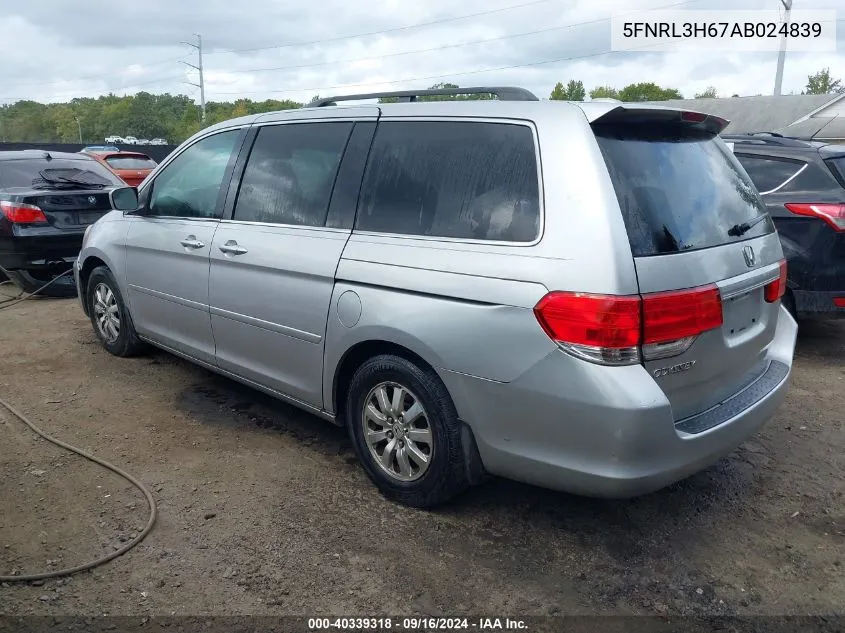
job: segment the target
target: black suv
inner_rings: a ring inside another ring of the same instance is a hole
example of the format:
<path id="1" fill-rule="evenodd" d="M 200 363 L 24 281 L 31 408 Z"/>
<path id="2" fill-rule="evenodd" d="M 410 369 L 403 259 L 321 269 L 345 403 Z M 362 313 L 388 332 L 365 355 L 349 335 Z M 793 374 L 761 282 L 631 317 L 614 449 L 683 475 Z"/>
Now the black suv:
<path id="1" fill-rule="evenodd" d="M 845 317 L 845 146 L 767 134 L 723 135 L 725 142 L 732 145 L 734 153 L 759 190 L 778 231 L 788 263 L 788 290 L 783 303 L 798 317 Z"/>
<path id="2" fill-rule="evenodd" d="M 0 152 L 0 270 L 25 291 L 32 292 L 69 270 L 80 249 L 85 229 L 111 210 L 110 192 L 125 185 L 117 175 L 88 155 L 32 150 Z M 76 291 L 72 275 L 64 275 L 44 293 L 56 296 L 75 296 Z"/>

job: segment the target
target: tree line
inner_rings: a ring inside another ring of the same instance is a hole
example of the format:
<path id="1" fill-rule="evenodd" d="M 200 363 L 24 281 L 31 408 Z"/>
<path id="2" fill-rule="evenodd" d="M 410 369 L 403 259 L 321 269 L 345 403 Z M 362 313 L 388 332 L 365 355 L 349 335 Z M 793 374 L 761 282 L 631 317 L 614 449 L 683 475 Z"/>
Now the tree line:
<path id="1" fill-rule="evenodd" d="M 619 90 L 611 86 L 597 86 L 589 91 L 590 99 L 611 98 L 626 102 L 661 101 L 684 98 L 680 91 L 674 88 L 662 87 L 652 82 L 631 83 Z M 845 92 L 845 87 L 840 79 L 836 79 L 832 77 L 828 67 L 808 76 L 806 87 L 800 94 L 829 94 Z M 551 92 L 549 99 L 554 100 L 583 101 L 588 96 L 582 80 L 570 80 L 565 84 L 558 82 Z M 695 93 L 694 98 L 715 98 L 719 96 L 716 87 L 710 86 L 700 93 Z M 732 97 L 740 96 L 733 93 Z"/>
<path id="2" fill-rule="evenodd" d="M 232 102 L 207 102 L 205 122 L 201 120 L 200 108 L 190 96 L 140 92 L 130 96 L 107 95 L 94 98 L 78 98 L 65 103 L 43 103 L 27 100 L 0 106 L 0 142 L 101 143 L 108 135 L 133 136 L 140 138 L 165 138 L 169 143 L 176 144 L 208 125 L 240 116 L 301 107 L 301 103 L 289 100 L 273 100 L 255 101 L 243 98 Z M 571 79 L 567 83 L 557 82 L 548 99 L 580 101 L 590 98 L 612 98 L 627 102 L 654 101 L 684 98 L 679 90 L 649 82 L 632 83 L 620 89 L 609 86 L 596 86 L 587 93 L 582 81 Z M 834 79 L 827 68 L 809 76 L 803 94 L 825 94 L 845 91 L 841 79 Z M 493 98 L 483 95 L 427 96 L 420 100 L 472 100 Z M 700 93 L 694 94 L 694 98 L 714 98 L 718 96 L 716 87 L 710 87 Z M 430 88 L 457 88 L 457 84 L 439 83 Z M 386 103 L 392 99 L 380 99 Z"/>
<path id="3" fill-rule="evenodd" d="M 128 96 L 107 95 L 94 98 L 78 98 L 66 103 L 54 103 L 44 104 L 33 101 L 21 101 L 0 107 L 0 142 L 21 142 L 102 143 L 106 136 L 115 135 L 150 139 L 164 137 L 170 144 L 178 143 L 206 126 L 239 116 L 302 107 L 301 103 L 288 100 L 253 101 L 249 99 L 240 99 L 233 102 L 210 102 L 206 104 L 206 120 L 202 122 L 200 108 L 191 97 L 183 95 L 140 93 Z"/>

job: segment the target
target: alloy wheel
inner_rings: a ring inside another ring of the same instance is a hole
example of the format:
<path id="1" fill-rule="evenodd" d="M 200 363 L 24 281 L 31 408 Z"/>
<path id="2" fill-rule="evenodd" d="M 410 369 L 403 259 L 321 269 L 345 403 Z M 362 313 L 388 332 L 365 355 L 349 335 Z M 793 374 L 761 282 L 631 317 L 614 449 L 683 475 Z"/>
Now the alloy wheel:
<path id="1" fill-rule="evenodd" d="M 418 480 L 428 470 L 434 455 L 434 441 L 432 429 L 426 412 L 416 395 L 402 385 L 391 382 L 382 382 L 370 390 L 364 402 L 362 421 L 364 438 L 371 454 L 382 471 L 398 481 L 407 482 Z"/>

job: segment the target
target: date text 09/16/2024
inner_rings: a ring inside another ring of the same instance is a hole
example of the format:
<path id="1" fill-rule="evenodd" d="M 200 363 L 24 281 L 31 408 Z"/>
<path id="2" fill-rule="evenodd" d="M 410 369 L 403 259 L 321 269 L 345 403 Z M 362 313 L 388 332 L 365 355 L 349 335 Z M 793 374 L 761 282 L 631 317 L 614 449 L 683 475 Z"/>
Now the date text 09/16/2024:
<path id="1" fill-rule="evenodd" d="M 344 618 L 308 618 L 308 631 L 332 630 L 371 631 L 425 631 L 452 630 L 527 630 L 527 625 L 524 620 L 508 618 L 486 617 L 471 618 L 461 617 L 456 618 L 434 617 L 408 617 L 400 618 L 378 617 L 354 617 Z"/>

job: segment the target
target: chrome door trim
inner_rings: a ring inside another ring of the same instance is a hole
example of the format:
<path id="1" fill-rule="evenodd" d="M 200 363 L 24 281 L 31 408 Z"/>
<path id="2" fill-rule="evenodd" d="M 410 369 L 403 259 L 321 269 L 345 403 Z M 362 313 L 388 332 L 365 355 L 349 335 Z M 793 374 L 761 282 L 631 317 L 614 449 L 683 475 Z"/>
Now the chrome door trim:
<path id="1" fill-rule="evenodd" d="M 213 315 L 232 320 L 273 332 L 315 344 L 320 343 L 323 339 L 322 335 L 304 331 L 242 314 L 211 306 L 209 312 Z"/>
<path id="2" fill-rule="evenodd" d="M 132 284 L 128 284 L 128 287 L 132 290 L 167 301 L 208 313 L 208 306 L 202 303 L 179 297 L 145 287 Z"/>

